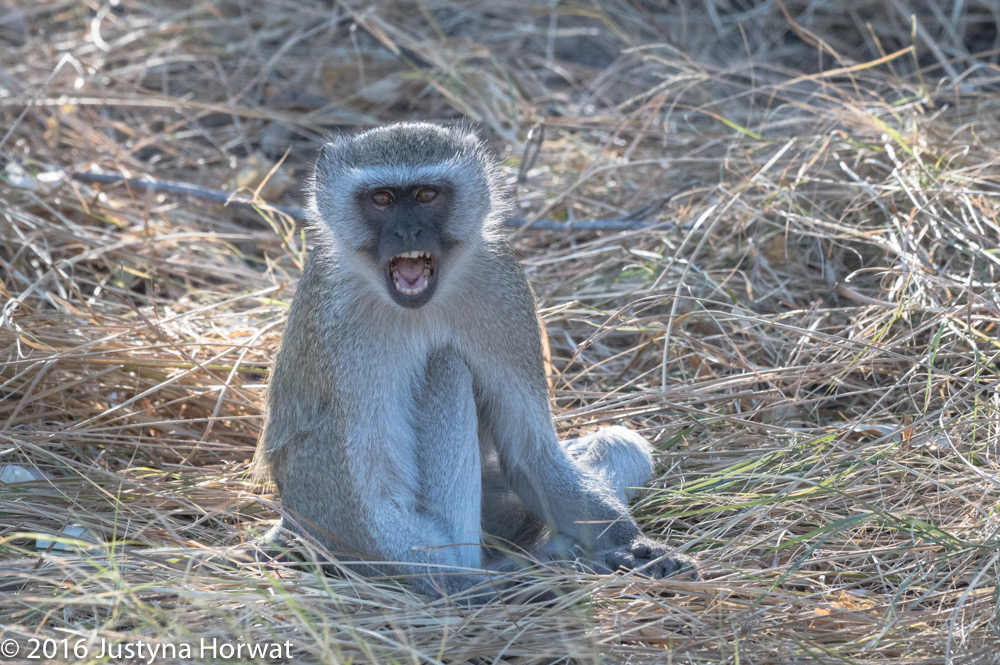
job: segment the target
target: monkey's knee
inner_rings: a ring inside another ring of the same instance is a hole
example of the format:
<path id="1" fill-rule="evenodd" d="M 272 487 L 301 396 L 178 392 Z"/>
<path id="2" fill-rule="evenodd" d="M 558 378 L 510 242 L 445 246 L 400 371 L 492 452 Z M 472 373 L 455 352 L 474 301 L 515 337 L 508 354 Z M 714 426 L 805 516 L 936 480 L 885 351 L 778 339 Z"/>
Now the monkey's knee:
<path id="1" fill-rule="evenodd" d="M 645 438 L 636 432 L 621 426 L 604 428 L 593 434 L 583 437 L 569 446 L 570 451 L 578 461 L 605 479 L 621 502 L 626 503 L 636 495 L 636 488 L 643 487 L 652 476 L 654 465 L 651 446 Z"/>

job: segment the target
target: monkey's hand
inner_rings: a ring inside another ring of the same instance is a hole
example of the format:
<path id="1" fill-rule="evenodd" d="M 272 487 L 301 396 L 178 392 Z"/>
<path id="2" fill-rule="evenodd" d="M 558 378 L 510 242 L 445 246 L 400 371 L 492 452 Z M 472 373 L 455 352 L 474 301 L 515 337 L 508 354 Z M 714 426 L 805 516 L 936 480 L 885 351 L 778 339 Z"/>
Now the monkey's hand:
<path id="1" fill-rule="evenodd" d="M 699 576 L 695 562 L 692 558 L 679 554 L 664 543 L 645 538 L 638 538 L 628 545 L 603 552 L 603 561 L 613 572 L 621 569 L 634 570 L 655 579 L 681 575 L 697 580 Z"/>

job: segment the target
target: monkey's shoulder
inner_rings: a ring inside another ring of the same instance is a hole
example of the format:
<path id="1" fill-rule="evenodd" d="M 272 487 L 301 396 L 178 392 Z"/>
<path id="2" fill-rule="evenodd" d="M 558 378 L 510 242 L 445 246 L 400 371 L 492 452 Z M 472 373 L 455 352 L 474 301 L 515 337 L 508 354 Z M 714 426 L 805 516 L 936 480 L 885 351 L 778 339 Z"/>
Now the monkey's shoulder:
<path id="1" fill-rule="evenodd" d="M 505 240 L 495 240 L 483 244 L 487 257 L 486 261 L 490 268 L 490 279 L 494 281 L 496 287 L 493 292 L 509 296 L 520 305 L 529 305 L 533 311 L 535 304 L 535 296 L 519 258 L 511 245 Z"/>

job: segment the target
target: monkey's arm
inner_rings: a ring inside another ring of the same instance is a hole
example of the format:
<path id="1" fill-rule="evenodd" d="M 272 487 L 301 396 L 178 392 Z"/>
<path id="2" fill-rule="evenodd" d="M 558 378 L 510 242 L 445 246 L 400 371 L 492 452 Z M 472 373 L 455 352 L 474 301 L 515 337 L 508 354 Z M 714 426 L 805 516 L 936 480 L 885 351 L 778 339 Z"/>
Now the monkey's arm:
<path id="1" fill-rule="evenodd" d="M 488 282 L 477 289 L 495 295 L 477 318 L 477 323 L 503 321 L 502 325 L 486 325 L 473 337 L 479 348 L 466 355 L 476 383 L 476 402 L 481 424 L 486 427 L 496 447 L 501 468 L 509 484 L 530 509 L 564 535 L 571 538 L 590 551 L 628 545 L 641 535 L 637 526 L 629 519 L 627 509 L 600 482 L 574 461 L 558 440 L 552 421 L 544 367 L 542 337 L 534 296 L 516 257 L 507 245 L 499 243 L 482 263 Z"/>
<path id="2" fill-rule="evenodd" d="M 504 321 L 502 336 L 487 328 L 477 337 L 486 343 L 474 357 L 487 359 L 475 367 L 477 399 L 481 422 L 487 429 L 497 451 L 500 464 L 507 481 L 525 504 L 559 533 L 571 539 L 611 569 L 644 567 L 654 577 L 672 574 L 685 564 L 683 557 L 668 558 L 668 546 L 645 537 L 629 516 L 627 508 L 608 486 L 574 459 L 558 439 L 552 422 L 548 392 L 543 369 L 541 334 L 536 316 L 534 297 L 512 254 L 498 250 L 491 264 L 496 271 L 492 275 L 494 282 L 503 283 L 507 296 L 491 303 L 494 313 L 490 320 Z"/>

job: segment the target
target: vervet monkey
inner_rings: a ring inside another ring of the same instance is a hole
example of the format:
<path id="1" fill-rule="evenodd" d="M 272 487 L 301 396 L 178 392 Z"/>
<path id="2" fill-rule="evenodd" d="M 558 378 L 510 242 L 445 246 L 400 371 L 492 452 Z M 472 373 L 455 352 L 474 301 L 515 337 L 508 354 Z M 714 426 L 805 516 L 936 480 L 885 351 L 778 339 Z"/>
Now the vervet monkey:
<path id="1" fill-rule="evenodd" d="M 508 205 L 497 164 L 480 141 L 466 129 L 402 122 L 323 145 L 315 167 L 308 210 L 315 244 L 301 277 L 272 373 L 259 452 L 278 488 L 284 515 L 279 529 L 310 536 L 331 551 L 380 563 L 357 566 L 362 572 L 408 576 L 416 591 L 436 597 L 488 583 L 486 569 L 504 567 L 503 547 L 519 549 L 539 558 L 577 557 L 599 571 L 640 568 L 655 579 L 692 568 L 690 560 L 643 536 L 626 509 L 629 489 L 644 486 L 654 469 L 649 444 L 640 434 L 614 426 L 563 444 L 557 438 L 550 410 L 534 294 L 500 228 Z"/>

